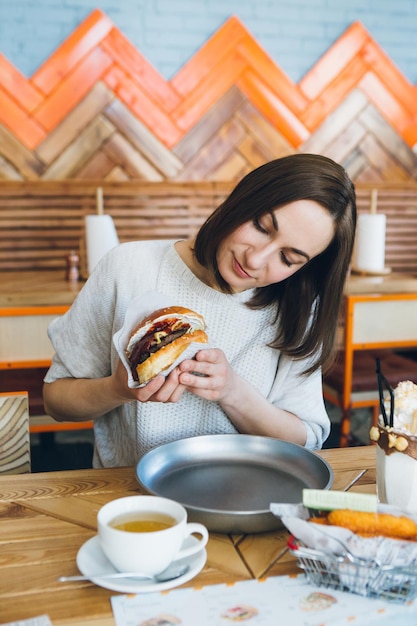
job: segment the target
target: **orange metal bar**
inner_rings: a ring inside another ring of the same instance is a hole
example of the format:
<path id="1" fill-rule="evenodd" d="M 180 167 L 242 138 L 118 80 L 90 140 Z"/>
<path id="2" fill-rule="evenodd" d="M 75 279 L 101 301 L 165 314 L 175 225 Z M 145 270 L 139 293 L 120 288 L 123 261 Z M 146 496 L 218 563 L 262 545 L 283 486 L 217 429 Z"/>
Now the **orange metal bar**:
<path id="1" fill-rule="evenodd" d="M 33 369 L 47 367 L 51 366 L 51 359 L 43 360 L 19 361 L 12 361 L 0 362 L 0 370 L 19 369 Z"/>
<path id="2" fill-rule="evenodd" d="M 0 392 L 0 397 L 10 396 L 11 395 L 15 396 L 20 395 L 25 396 L 27 395 L 27 391 L 11 391 L 7 392 Z"/>
<path id="3" fill-rule="evenodd" d="M 34 306 L 12 307 L 0 307 L 0 316 L 3 317 L 26 316 L 49 315 L 61 315 L 67 312 L 70 307 L 69 305 L 44 305 L 40 306 Z"/>
<path id="4" fill-rule="evenodd" d="M 56 422 L 56 424 L 36 424 L 30 425 L 30 433 L 54 432 L 76 430 L 85 430 L 93 428 L 93 421 L 88 421 L 86 422 Z"/>

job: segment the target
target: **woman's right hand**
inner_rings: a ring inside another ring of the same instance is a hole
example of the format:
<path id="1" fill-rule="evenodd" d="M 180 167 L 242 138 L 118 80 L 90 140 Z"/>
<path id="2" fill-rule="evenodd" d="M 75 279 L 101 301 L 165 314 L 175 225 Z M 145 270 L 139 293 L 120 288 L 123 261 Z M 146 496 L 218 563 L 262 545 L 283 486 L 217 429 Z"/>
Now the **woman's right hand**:
<path id="1" fill-rule="evenodd" d="M 115 372 L 112 377 L 113 379 L 115 393 L 125 402 L 135 400 L 142 402 L 177 402 L 186 388 L 185 386 L 180 384 L 178 378 L 178 372 L 176 367 L 168 376 L 159 375 L 142 387 L 136 388 L 130 388 L 128 385 L 128 375 L 126 369 L 120 359 Z"/>
<path id="2" fill-rule="evenodd" d="M 44 383 L 43 390 L 43 396 L 45 409 L 48 414 L 58 421 L 82 421 L 93 420 L 126 403 L 134 401 L 145 402 L 177 402 L 186 388 L 179 383 L 177 368 L 166 377 L 159 375 L 143 387 L 131 389 L 128 385 L 128 375 L 123 363 L 119 360 L 114 373 L 107 377 L 87 379 L 63 378 L 51 383 Z"/>

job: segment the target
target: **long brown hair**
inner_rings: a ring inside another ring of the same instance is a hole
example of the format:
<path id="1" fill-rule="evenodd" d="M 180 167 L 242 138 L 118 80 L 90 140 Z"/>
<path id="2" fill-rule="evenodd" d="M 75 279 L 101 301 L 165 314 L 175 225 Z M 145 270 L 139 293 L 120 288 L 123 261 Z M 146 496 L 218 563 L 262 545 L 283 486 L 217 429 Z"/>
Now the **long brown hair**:
<path id="1" fill-rule="evenodd" d="M 300 153 L 274 160 L 259 167 L 248 174 L 239 182 L 227 198 L 209 217 L 200 229 L 195 240 L 194 253 L 198 262 L 213 273 L 214 279 L 222 291 L 230 293 L 231 289 L 219 273 L 217 262 L 217 252 L 222 241 L 244 223 L 259 219 L 265 214 L 297 200 L 308 199 L 318 203 L 328 211 L 334 221 L 335 233 L 329 246 L 290 277 L 280 282 L 256 290 L 248 305 L 255 309 L 275 304 L 277 311 L 277 335 L 271 346 L 294 358 L 313 357 L 313 363 L 307 373 L 329 363 L 332 356 L 340 306 L 345 281 L 352 253 L 356 224 L 356 202 L 354 186 L 344 168 L 332 160 L 321 155 Z"/>

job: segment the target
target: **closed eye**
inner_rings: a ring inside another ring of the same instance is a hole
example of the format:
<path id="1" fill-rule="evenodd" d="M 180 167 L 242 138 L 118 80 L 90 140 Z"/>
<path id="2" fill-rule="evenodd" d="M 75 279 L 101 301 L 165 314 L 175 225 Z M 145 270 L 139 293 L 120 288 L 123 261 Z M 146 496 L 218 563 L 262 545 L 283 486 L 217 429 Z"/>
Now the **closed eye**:
<path id="1" fill-rule="evenodd" d="M 268 234 L 268 230 L 263 226 L 259 218 L 254 218 L 253 223 L 256 229 L 260 232 L 266 234 Z"/>
<path id="2" fill-rule="evenodd" d="M 303 262 L 307 262 L 311 259 L 308 254 L 296 248 L 289 248 L 290 253 L 303 257 L 303 261 L 299 261 L 298 259 L 295 261 L 290 260 L 284 250 L 280 251 L 281 260 L 289 269 L 294 265 L 298 265 Z M 274 231 L 279 232 L 278 224 L 274 212 L 269 214 L 265 214 L 270 216 L 272 221 L 272 225 L 270 228 L 266 228 L 262 222 L 260 218 L 256 217 L 253 220 L 254 227 L 261 233 L 270 236 Z"/>

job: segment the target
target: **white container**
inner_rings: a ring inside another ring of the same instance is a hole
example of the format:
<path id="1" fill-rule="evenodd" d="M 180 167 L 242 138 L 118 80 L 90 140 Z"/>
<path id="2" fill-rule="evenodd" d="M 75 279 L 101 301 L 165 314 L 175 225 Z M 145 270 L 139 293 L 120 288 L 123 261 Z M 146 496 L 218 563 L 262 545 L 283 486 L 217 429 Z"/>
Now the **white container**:
<path id="1" fill-rule="evenodd" d="M 86 244 L 87 266 L 89 275 L 100 260 L 106 253 L 119 244 L 117 233 L 112 217 L 105 214 L 101 215 L 95 214 L 85 216 L 85 228 Z"/>
<path id="2" fill-rule="evenodd" d="M 359 272 L 382 273 L 385 268 L 385 245 L 386 223 L 386 214 L 362 214 L 358 216 L 356 235 L 353 258 L 353 269 Z"/>

